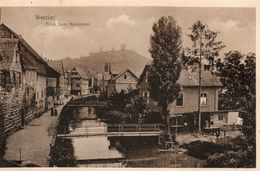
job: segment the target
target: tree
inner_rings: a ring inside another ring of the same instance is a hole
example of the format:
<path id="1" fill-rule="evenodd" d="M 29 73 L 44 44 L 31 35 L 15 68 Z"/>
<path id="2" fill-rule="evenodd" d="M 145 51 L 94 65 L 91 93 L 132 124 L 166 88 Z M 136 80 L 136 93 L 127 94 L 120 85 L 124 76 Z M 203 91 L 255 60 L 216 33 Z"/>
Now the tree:
<path id="1" fill-rule="evenodd" d="M 181 28 L 177 24 L 176 20 L 171 16 L 167 17 L 161 17 L 158 22 L 153 25 L 153 33 L 150 38 L 150 44 L 151 46 L 149 50 L 153 59 L 153 62 L 148 72 L 149 73 L 148 78 L 149 85 L 151 92 L 152 98 L 158 102 L 158 104 L 161 108 L 161 113 L 165 116 L 166 124 L 166 132 L 168 135 L 170 140 L 172 140 L 170 132 L 169 112 L 167 109 L 168 105 L 174 101 L 178 96 L 180 90 L 180 86 L 176 83 L 179 78 L 181 70 L 181 60 L 180 60 L 182 45 L 181 32 Z"/>
<path id="2" fill-rule="evenodd" d="M 243 121 L 243 130 L 246 135 L 250 135 L 255 136 L 255 127 L 256 93 L 256 86 L 255 88 L 256 80 L 256 66 L 255 62 L 256 58 L 254 53 L 250 53 L 246 56 L 242 55 L 239 51 L 232 51 L 225 54 L 224 60 L 222 61 L 219 59 L 217 63 L 217 73 L 222 83 L 224 88 L 220 95 L 220 108 L 223 109 L 236 110 L 240 110 L 242 115 Z"/>
<path id="3" fill-rule="evenodd" d="M 191 33 L 187 35 L 189 36 L 192 42 L 192 48 L 187 48 L 185 52 L 184 52 L 182 56 L 184 66 L 189 68 L 190 66 L 193 69 L 199 68 L 199 82 L 198 103 L 198 128 L 199 134 L 201 131 L 201 111 L 200 107 L 201 85 L 201 77 L 202 61 L 203 61 L 205 70 L 210 70 L 214 71 L 215 65 L 216 65 L 216 61 L 219 56 L 219 51 L 225 47 L 221 41 L 216 40 L 218 33 L 210 30 L 207 25 L 203 24 L 199 20 L 193 24 L 191 28 L 190 27 Z"/>
<path id="4" fill-rule="evenodd" d="M 133 102 L 130 103 L 126 108 L 127 113 L 131 116 L 131 121 L 134 123 L 138 123 L 138 124 L 142 123 L 146 112 L 146 105 L 143 99 L 134 99 Z"/>
<path id="5" fill-rule="evenodd" d="M 223 84 L 223 90 L 220 95 L 220 109 L 240 110 L 241 115 L 243 119 L 243 132 L 245 136 L 237 139 L 235 142 L 229 143 L 229 145 L 233 145 L 224 152 L 220 152 L 210 156 L 206 162 L 206 167 L 249 167 L 255 167 L 256 163 L 256 134 L 255 123 L 256 97 L 255 78 L 256 74 L 255 72 L 256 66 L 255 62 L 256 58 L 254 53 L 250 53 L 246 56 L 237 51 L 230 51 L 232 52 L 226 53 L 223 61 L 218 59 L 216 66 L 218 76 Z"/>
<path id="6" fill-rule="evenodd" d="M 119 94 L 118 92 L 113 93 L 113 94 L 110 98 L 110 100 L 109 107 L 114 110 L 117 110 L 123 112 L 125 111 L 126 106 L 129 102 L 128 94 L 123 91 L 122 90 Z"/>

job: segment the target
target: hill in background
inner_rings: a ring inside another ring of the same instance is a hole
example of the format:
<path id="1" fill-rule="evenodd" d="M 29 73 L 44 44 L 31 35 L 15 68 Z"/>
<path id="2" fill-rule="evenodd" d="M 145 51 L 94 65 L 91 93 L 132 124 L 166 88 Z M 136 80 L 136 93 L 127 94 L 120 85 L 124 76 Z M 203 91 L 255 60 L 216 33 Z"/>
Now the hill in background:
<path id="1" fill-rule="evenodd" d="M 64 58 L 63 61 L 66 68 L 71 70 L 74 66 L 78 66 L 80 67 L 86 72 L 91 71 L 89 72 L 102 73 L 104 72 L 104 66 L 106 62 L 110 62 L 113 74 L 114 73 L 118 73 L 122 70 L 126 69 L 130 69 L 131 70 L 138 76 L 140 75 L 144 67 L 151 59 L 150 59 L 139 54 L 132 50 L 120 50 L 116 51 L 112 50 L 110 51 L 106 51 L 102 52 L 92 53 L 89 56 L 77 58 L 76 59 Z M 56 61 L 51 61 L 54 62 Z"/>

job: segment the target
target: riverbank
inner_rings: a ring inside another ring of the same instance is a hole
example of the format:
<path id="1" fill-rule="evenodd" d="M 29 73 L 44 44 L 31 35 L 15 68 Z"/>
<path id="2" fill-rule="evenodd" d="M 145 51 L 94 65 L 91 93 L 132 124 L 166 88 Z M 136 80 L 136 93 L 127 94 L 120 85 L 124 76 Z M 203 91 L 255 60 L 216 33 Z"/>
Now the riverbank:
<path id="1" fill-rule="evenodd" d="M 18 131 L 8 137 L 7 142 L 7 148 L 6 153 L 4 157 L 6 160 L 17 161 L 21 161 L 28 163 L 32 163 L 36 165 L 44 167 L 47 163 L 46 161 L 50 151 L 50 144 L 52 140 L 52 136 L 55 130 L 56 122 L 60 113 L 65 104 L 71 99 L 67 99 L 64 105 L 57 106 L 58 116 L 51 116 L 51 111 L 48 111 L 38 118 L 34 119 L 31 123 L 24 127 L 24 129 Z"/>

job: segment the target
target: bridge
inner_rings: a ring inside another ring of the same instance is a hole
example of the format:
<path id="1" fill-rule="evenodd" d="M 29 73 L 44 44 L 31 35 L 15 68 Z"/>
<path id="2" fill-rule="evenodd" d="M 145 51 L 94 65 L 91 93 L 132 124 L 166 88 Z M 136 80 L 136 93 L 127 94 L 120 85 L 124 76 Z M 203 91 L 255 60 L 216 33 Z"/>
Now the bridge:
<path id="1" fill-rule="evenodd" d="M 73 100 L 75 101 L 70 101 L 67 105 L 67 106 L 74 107 L 102 107 L 107 105 L 107 102 L 105 101 L 96 101 L 98 100 L 94 101 L 89 101 Z"/>
<path id="2" fill-rule="evenodd" d="M 107 127 L 94 127 L 92 126 L 88 128 L 87 127 L 82 129 L 82 131 L 73 132 L 66 134 L 58 134 L 57 137 L 71 138 L 75 137 L 79 137 L 98 136 L 103 135 L 109 137 L 120 137 L 127 136 L 125 137 L 144 136 L 158 136 L 162 133 L 161 124 L 108 124 Z"/>

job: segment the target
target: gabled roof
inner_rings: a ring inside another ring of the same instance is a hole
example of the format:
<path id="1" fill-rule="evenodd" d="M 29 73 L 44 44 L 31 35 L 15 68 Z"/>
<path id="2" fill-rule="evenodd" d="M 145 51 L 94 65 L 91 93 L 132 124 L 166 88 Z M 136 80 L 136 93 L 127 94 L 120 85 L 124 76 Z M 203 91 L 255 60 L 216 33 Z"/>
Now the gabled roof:
<path id="1" fill-rule="evenodd" d="M 145 77 L 147 72 L 150 67 L 152 63 L 152 60 L 148 62 L 145 66 L 143 72 L 142 72 L 138 81 L 137 85 L 140 84 Z"/>
<path id="2" fill-rule="evenodd" d="M 85 73 L 83 69 L 77 66 L 76 66 L 71 70 L 74 70 L 75 69 L 78 73 L 81 78 L 88 78 L 87 74 Z"/>
<path id="3" fill-rule="evenodd" d="M 199 86 L 199 75 L 198 70 L 193 71 L 184 69 L 182 69 L 179 80 L 176 82 L 182 86 L 188 86 L 190 87 L 195 86 Z M 202 70 L 201 75 L 201 86 L 208 87 L 221 87 L 222 85 L 221 81 L 219 79 L 216 75 L 213 75 L 210 71 L 204 70 Z M 142 81 L 145 77 L 148 70 L 151 66 L 151 60 L 144 68 L 143 72 L 142 73 L 138 82 L 138 84 L 142 82 Z"/>
<path id="4" fill-rule="evenodd" d="M 180 76 L 179 80 L 176 82 L 183 86 L 199 86 L 199 71 L 197 70 L 193 71 L 193 72 L 189 70 L 182 70 Z M 219 79 L 216 75 L 213 75 L 210 71 L 206 70 L 202 70 L 201 75 L 201 86 L 205 86 L 203 87 L 210 86 L 221 87 L 222 85 L 221 81 Z"/>
<path id="5" fill-rule="evenodd" d="M 51 60 L 47 61 L 48 65 L 54 69 L 62 75 L 67 71 L 64 64 L 62 60 L 60 60 L 54 61 Z"/>
<path id="6" fill-rule="evenodd" d="M 126 72 L 128 72 L 132 75 L 138 80 L 138 77 L 129 69 L 128 69 L 121 71 L 121 72 L 111 79 L 111 80 L 115 80 L 125 73 Z"/>
<path id="7" fill-rule="evenodd" d="M 8 27 L 4 24 L 2 23 L 0 26 L 9 31 L 9 32 L 15 37 L 11 39 L 13 39 L 15 38 L 19 40 L 19 43 L 25 47 L 32 55 L 39 64 L 41 64 L 41 66 L 34 66 L 32 60 L 28 59 L 25 58 L 27 57 L 22 55 L 24 54 L 21 54 L 21 61 L 22 65 L 26 68 L 26 67 L 31 68 L 35 68 L 38 74 L 48 75 L 48 71 L 51 71 L 52 73 L 52 68 L 50 68 L 46 61 L 26 42 L 23 38 Z"/>
<path id="8" fill-rule="evenodd" d="M 18 38 L 23 46 L 25 46 L 36 58 L 42 62 L 46 63 L 38 53 L 26 42 L 23 38 L 8 27 L 4 24 L 2 22 L 1 26 L 2 26 L 9 30 L 15 37 L 16 38 Z"/>

